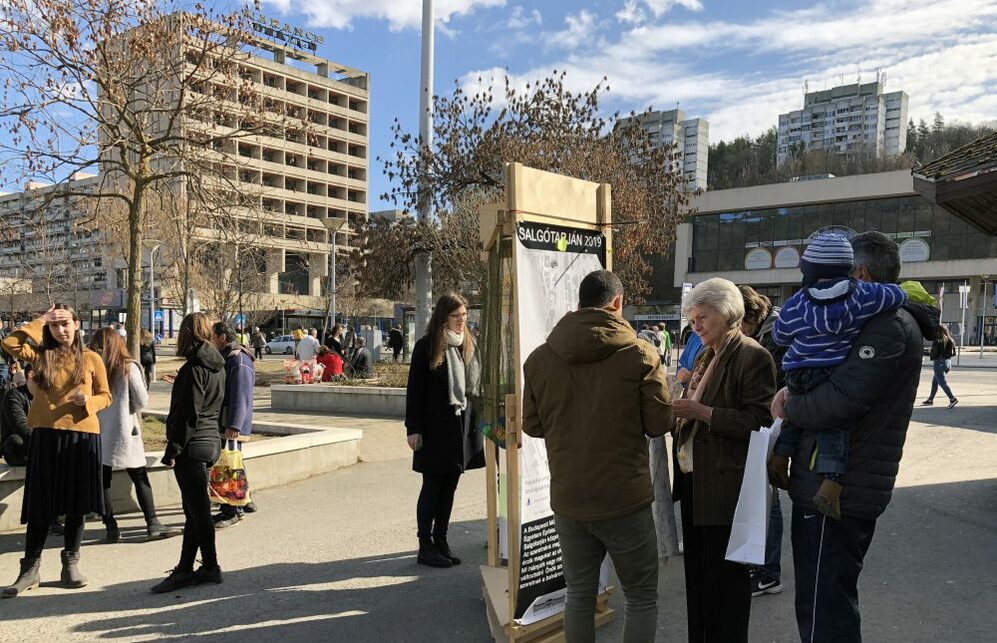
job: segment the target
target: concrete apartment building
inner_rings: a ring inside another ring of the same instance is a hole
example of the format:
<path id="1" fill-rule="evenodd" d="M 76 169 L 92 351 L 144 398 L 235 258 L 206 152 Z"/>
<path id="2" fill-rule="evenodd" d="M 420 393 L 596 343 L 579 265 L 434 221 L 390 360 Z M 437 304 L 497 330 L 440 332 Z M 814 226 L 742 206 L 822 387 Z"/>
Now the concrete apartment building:
<path id="1" fill-rule="evenodd" d="M 874 229 L 883 232 L 898 241 L 903 267 L 901 278 L 919 280 L 931 294 L 941 294 L 942 320 L 959 341 L 962 312 L 959 306 L 959 285 L 971 286 L 966 314 L 966 345 L 979 344 L 981 330 L 988 345 L 997 343 L 997 310 L 993 305 L 993 275 L 997 275 L 997 238 L 980 230 L 917 193 L 911 173 L 905 170 L 802 182 L 792 182 L 708 192 L 693 198 L 690 221 L 679 225 L 677 236 L 673 285 L 695 284 L 713 277 L 724 277 L 742 285 L 747 283 L 779 305 L 801 287 L 799 262 L 806 245 L 821 231 L 837 231 L 849 236 Z"/>
<path id="2" fill-rule="evenodd" d="M 252 82 L 252 91 L 263 97 L 262 121 L 286 124 L 204 149 L 204 155 L 218 158 L 217 168 L 226 179 L 218 182 L 218 189 L 237 190 L 244 200 L 225 215 L 236 218 L 248 229 L 247 241 L 262 292 L 253 293 L 253 304 L 264 310 L 292 308 L 321 315 L 327 305 L 327 281 L 333 238 L 322 219 L 329 216 L 346 220 L 334 243 L 343 253 L 350 247 L 351 227 L 367 218 L 370 74 L 315 55 L 322 38 L 261 15 L 252 16 L 252 54 L 238 58 L 238 75 L 243 82 Z M 25 192 L 0 196 L 0 212 L 11 221 L 20 221 L 13 235 L 0 245 L 0 274 L 24 267 L 25 261 L 39 263 L 66 250 L 93 268 L 93 277 L 82 282 L 93 292 L 90 306 L 110 311 L 119 308 L 125 284 L 122 265 L 109 265 L 106 259 L 97 260 L 101 243 L 98 230 L 89 230 L 84 239 L 59 228 L 80 217 L 85 205 L 69 203 L 37 215 L 55 226 L 41 225 L 37 220 L 28 225 L 16 212 L 27 212 L 39 186 L 31 185 Z M 239 114 L 239 87 L 201 86 L 194 89 L 217 100 L 212 107 L 213 123 L 187 122 L 188 131 L 233 126 Z M 218 245 L 218 252 L 230 252 L 214 229 L 197 229 L 195 237 L 199 243 Z M 49 252 L 29 257 L 37 246 L 37 229 L 58 231 L 46 237 Z M 195 69 L 190 50 L 176 53 L 187 58 L 186 70 Z M 183 196 L 185 186 L 177 184 L 175 190 Z M 159 301 L 160 309 L 176 302 Z M 31 270 L 18 270 L 17 275 L 31 274 Z M 157 267 L 157 281 L 163 276 Z M 285 126 L 297 122 L 301 127 Z"/>
<path id="3" fill-rule="evenodd" d="M 707 188 L 707 179 L 709 144 L 709 122 L 702 118 L 686 119 L 684 112 L 679 109 L 664 111 L 657 111 L 636 117 L 650 137 L 651 143 L 659 147 L 668 147 L 674 144 L 681 157 L 676 168 L 682 172 L 686 179 L 686 190 L 691 191 Z M 629 122 L 631 118 L 622 118 L 620 122 Z"/>
<path id="4" fill-rule="evenodd" d="M 0 274 L 4 279 L 0 293 L 0 312 L 8 312 L 13 298 L 28 301 L 31 293 L 37 293 L 39 302 L 51 293 L 76 307 L 89 302 L 91 292 L 117 287 L 118 276 L 109 258 L 104 255 L 98 232 L 89 224 L 89 219 L 78 199 L 57 196 L 56 187 L 31 180 L 22 192 L 0 194 L 0 216 L 5 227 L 0 232 Z M 86 191 L 96 184 L 97 176 L 78 172 L 69 182 L 75 190 Z"/>
<path id="5" fill-rule="evenodd" d="M 885 93 L 883 83 L 878 79 L 874 83 L 843 85 L 826 90 L 806 93 L 802 109 L 779 115 L 778 128 L 777 164 L 781 165 L 790 157 L 794 148 L 801 146 L 807 150 L 819 149 L 830 150 L 843 155 L 871 151 L 878 157 L 899 155 L 905 151 L 908 119 L 908 95 L 901 91 Z"/>

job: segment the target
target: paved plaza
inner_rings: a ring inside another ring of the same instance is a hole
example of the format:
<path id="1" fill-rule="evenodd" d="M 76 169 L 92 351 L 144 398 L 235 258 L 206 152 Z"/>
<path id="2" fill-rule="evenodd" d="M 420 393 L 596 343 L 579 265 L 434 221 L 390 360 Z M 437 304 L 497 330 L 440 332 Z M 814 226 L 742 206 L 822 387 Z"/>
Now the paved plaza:
<path id="1" fill-rule="evenodd" d="M 92 584 L 74 592 L 46 585 L 18 599 L 0 601 L 0 641 L 206 639 L 214 641 L 423 641 L 484 642 L 489 640 L 477 566 L 485 562 L 485 476 L 480 470 L 465 476 L 458 491 L 450 541 L 465 563 L 448 571 L 415 565 L 414 509 L 420 478 L 411 471 L 401 421 L 330 418 L 325 421 L 365 429 L 361 464 L 295 484 L 257 493 L 261 512 L 218 534 L 219 556 L 226 582 L 155 597 L 147 591 L 177 562 L 179 540 L 140 543 L 141 518 L 133 513 L 123 523 L 126 541 L 115 545 L 98 544 L 104 531 L 93 524 L 82 552 L 82 569 Z M 949 380 L 962 403 L 953 411 L 941 406 L 915 409 L 894 503 L 880 520 L 860 585 L 866 640 L 878 643 L 992 640 L 997 626 L 997 426 L 996 369 L 965 368 L 953 370 Z M 751 641 L 795 642 L 788 521 L 789 503 L 784 502 L 787 524 L 783 556 L 785 593 L 755 599 L 752 605 Z M 685 609 L 681 558 L 663 566 L 660 583 L 659 641 L 685 640 Z M 14 579 L 23 542 L 23 533 L 0 534 L 0 574 L 4 583 Z M 48 584 L 58 579 L 60 539 L 51 539 L 43 558 L 42 573 Z M 600 631 L 599 641 L 619 641 L 622 635 L 622 618 Z M 174 523 L 182 519 L 178 508 L 164 508 L 163 518 Z M 157 384 L 153 407 L 162 409 L 166 389 Z M 926 395 L 930 370 L 925 369 L 918 401 Z M 618 593 L 610 602 L 622 613 L 622 598 Z"/>

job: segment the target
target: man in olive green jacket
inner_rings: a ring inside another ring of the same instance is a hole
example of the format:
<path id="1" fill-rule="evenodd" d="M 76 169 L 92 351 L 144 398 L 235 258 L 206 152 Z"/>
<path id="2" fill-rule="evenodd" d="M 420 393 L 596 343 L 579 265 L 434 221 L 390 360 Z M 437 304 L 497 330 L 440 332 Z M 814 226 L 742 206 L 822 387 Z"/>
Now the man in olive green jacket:
<path id="1" fill-rule="evenodd" d="M 657 543 L 650 503 L 654 500 L 646 438 L 662 436 L 672 425 L 671 402 L 660 359 L 653 345 L 640 341 L 622 316 L 623 288 L 619 278 L 606 270 L 589 273 L 579 287 L 579 310 L 562 318 L 544 343 L 531 354 L 524 364 L 523 432 L 545 440 L 551 477 L 551 503 L 562 552 L 563 571 L 567 586 L 564 630 L 568 641 L 594 641 L 594 611 L 600 565 L 607 551 L 612 558 L 627 600 L 624 641 L 654 641 L 657 616 Z"/>

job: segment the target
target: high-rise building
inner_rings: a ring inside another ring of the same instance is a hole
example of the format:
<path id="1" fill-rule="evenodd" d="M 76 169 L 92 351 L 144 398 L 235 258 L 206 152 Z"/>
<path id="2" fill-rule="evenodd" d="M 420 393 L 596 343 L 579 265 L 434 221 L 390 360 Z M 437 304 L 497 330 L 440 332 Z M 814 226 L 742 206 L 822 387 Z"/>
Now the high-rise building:
<path id="1" fill-rule="evenodd" d="M 664 111 L 657 111 L 640 115 L 636 117 L 648 135 L 652 144 L 661 147 L 669 147 L 675 145 L 675 151 L 681 156 L 675 169 L 682 172 L 686 180 L 686 190 L 693 191 L 707 188 L 707 179 L 709 144 L 709 122 L 702 118 L 687 120 L 683 111 L 679 109 Z M 623 118 L 620 123 L 629 122 L 631 118 Z"/>
<path id="2" fill-rule="evenodd" d="M 118 277 L 112 261 L 102 252 L 103 246 L 98 240 L 99 234 L 80 198 L 60 196 L 57 186 L 30 180 L 22 192 L 0 194 L 0 274 L 8 285 L 16 283 L 21 287 L 16 292 L 10 291 L 0 294 L 4 312 L 13 305 L 10 299 L 17 295 L 26 297 L 32 292 L 37 294 L 38 306 L 46 299 L 55 299 L 80 307 L 80 303 L 89 302 L 89 292 L 117 287 Z M 78 172 L 62 187 L 70 187 L 75 192 L 87 192 L 95 186 L 98 176 Z"/>
<path id="3" fill-rule="evenodd" d="M 843 155 L 872 152 L 877 158 L 895 156 L 905 152 L 908 117 L 908 95 L 901 91 L 885 93 L 883 83 L 878 80 L 872 83 L 844 85 L 821 91 L 805 93 L 803 109 L 779 115 L 777 154 L 777 164 L 781 165 L 797 150 L 830 150 Z"/>
<path id="4" fill-rule="evenodd" d="M 324 311 L 332 238 L 323 218 L 334 217 L 347 221 L 336 233 L 336 248 L 349 253 L 353 226 L 367 218 L 370 74 L 315 55 L 322 38 L 262 16 L 254 16 L 250 21 L 252 33 L 243 54 L 233 58 L 241 85 L 223 87 L 209 82 L 189 85 L 197 100 L 210 99 L 210 109 L 199 110 L 201 121 L 185 113 L 183 136 L 212 141 L 211 132 L 238 127 L 246 114 L 243 91 L 260 99 L 259 120 L 266 125 L 248 134 L 203 145 L 204 158 L 210 159 L 217 177 L 206 183 L 239 195 L 238 205 L 211 216 L 231 219 L 230 229 L 241 235 L 242 250 L 255 276 L 252 304 L 265 311 L 288 307 Z M 0 211 L 10 225 L 0 241 L 0 276 L 39 275 L 46 260 L 73 257 L 90 260 L 101 255 L 109 241 L 89 227 L 85 235 L 70 233 L 70 221 L 83 220 L 87 206 L 78 184 L 59 207 L 40 210 L 32 205 L 42 196 L 67 187 L 30 185 L 24 192 L 0 196 Z M 94 274 L 85 284 L 88 289 L 119 291 L 127 286 L 118 262 L 102 259 L 88 264 Z M 238 251 L 211 226 L 195 228 L 192 236 L 208 258 Z M 169 49 L 186 62 L 185 73 L 196 74 L 198 46 Z M 177 179 L 170 190 L 186 199 L 184 180 Z M 93 301 L 121 301 L 121 297 L 98 293 Z M 107 179 L 109 164 L 101 157 L 101 179 Z M 218 281 L 232 269 L 219 267 Z M 77 181 L 94 182 L 99 178 L 77 177 Z M 183 20 L 183 14 L 173 14 L 167 20 Z M 31 253 L 44 244 L 46 253 Z M 165 156 L 158 163 L 176 163 Z"/>

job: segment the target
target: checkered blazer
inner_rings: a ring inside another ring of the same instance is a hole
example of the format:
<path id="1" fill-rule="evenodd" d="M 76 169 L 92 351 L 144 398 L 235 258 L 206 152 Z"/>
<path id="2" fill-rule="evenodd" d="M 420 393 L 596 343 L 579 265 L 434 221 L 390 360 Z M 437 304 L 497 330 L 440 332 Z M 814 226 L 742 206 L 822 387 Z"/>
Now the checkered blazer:
<path id="1" fill-rule="evenodd" d="M 682 488 L 683 482 L 692 481 L 695 526 L 731 525 L 742 482 L 750 433 L 771 423 L 770 406 L 776 390 L 776 369 L 772 356 L 753 339 L 737 335 L 716 364 L 700 400 L 702 404 L 713 408 L 711 422 L 680 421 L 677 431 L 676 449 L 687 439 L 695 425 L 699 425 L 693 444 L 693 471 L 691 478 L 682 476 L 676 462 L 673 468 L 677 473 L 672 497 L 679 498 L 688 490 Z"/>

